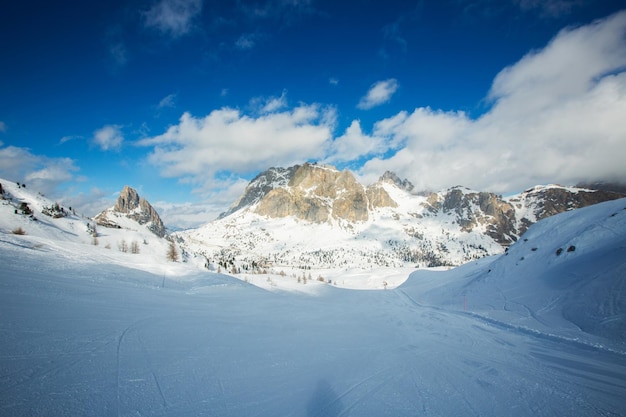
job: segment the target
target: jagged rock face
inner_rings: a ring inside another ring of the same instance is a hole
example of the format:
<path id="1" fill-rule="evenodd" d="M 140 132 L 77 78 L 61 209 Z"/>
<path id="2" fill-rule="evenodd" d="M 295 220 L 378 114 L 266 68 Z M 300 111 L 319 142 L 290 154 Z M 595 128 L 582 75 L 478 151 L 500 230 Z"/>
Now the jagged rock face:
<path id="1" fill-rule="evenodd" d="M 407 179 L 402 179 L 396 174 L 390 171 L 386 171 L 379 179 L 380 182 L 387 182 L 395 185 L 399 188 L 408 192 L 413 191 L 414 185 Z"/>
<path id="2" fill-rule="evenodd" d="M 562 212 L 595 204 L 602 202 L 625 197 L 626 194 L 612 191 L 578 189 L 574 192 L 566 188 L 556 187 L 541 187 L 539 186 L 526 190 L 517 197 L 509 201 L 518 208 L 528 207 L 534 219 L 526 217 L 522 217 L 518 226 L 518 231 L 519 235 L 523 234 L 533 223 L 545 218 Z"/>
<path id="3" fill-rule="evenodd" d="M 250 182 L 243 194 L 227 211 L 221 214 L 218 218 L 223 218 L 245 207 L 250 206 L 259 202 L 271 191 L 279 187 L 284 187 L 289 183 L 294 173 L 300 168 L 300 164 L 287 168 L 273 167 L 261 173 Z"/>
<path id="4" fill-rule="evenodd" d="M 396 202 L 390 197 L 386 190 L 381 185 L 382 180 L 377 183 L 371 185 L 366 188 L 366 195 L 368 199 L 369 205 L 369 209 L 372 210 L 378 208 L 386 207 L 390 207 L 394 208 L 398 206 Z"/>
<path id="5" fill-rule="evenodd" d="M 486 192 L 474 192 L 458 187 L 454 187 L 441 194 L 433 193 L 429 195 L 425 204 L 426 209 L 432 214 L 439 212 L 454 214 L 457 222 L 463 231 L 468 232 L 478 227 L 484 227 L 486 234 L 502 245 L 507 245 L 517 239 L 517 232 L 515 222 L 515 208 L 510 204 L 502 200 L 500 196 Z"/>
<path id="6" fill-rule="evenodd" d="M 254 211 L 258 214 L 271 217 L 277 217 L 294 216 L 301 219 L 318 223 L 329 221 L 331 217 L 338 220 L 346 220 L 350 222 L 364 221 L 368 219 L 368 199 L 364 187 L 358 183 L 352 174 L 348 171 L 341 172 L 330 166 L 320 166 L 307 163 L 292 170 L 288 183 L 284 186 L 272 189 L 263 196 Z"/>
<path id="7" fill-rule="evenodd" d="M 328 207 L 324 206 L 321 200 L 317 199 L 306 198 L 299 190 L 291 190 L 283 188 L 277 188 L 269 192 L 261 201 L 255 210 L 256 213 L 265 216 L 278 218 L 292 216 L 312 222 L 319 223 L 327 221 L 330 213 Z"/>
<path id="8" fill-rule="evenodd" d="M 506 200 L 499 195 L 486 192 L 476 192 L 460 187 L 454 187 L 441 193 L 432 193 L 428 195 L 427 200 L 424 206 L 432 216 L 440 212 L 456 215 L 455 221 L 461 226 L 462 230 L 467 232 L 483 226 L 486 234 L 502 245 L 506 246 L 517 240 L 532 224 L 544 218 L 570 210 L 580 208 L 601 202 L 624 197 L 624 195 L 605 191 L 573 190 L 561 187 L 547 187 L 540 186 L 527 190 L 518 196 Z M 522 214 L 518 215 L 519 210 Z"/>
<path id="9" fill-rule="evenodd" d="M 160 237 L 165 237 L 166 231 L 161 219 L 156 211 L 147 200 L 141 198 L 135 190 L 129 186 L 125 186 L 118 198 L 114 207 L 99 214 L 94 219 L 98 225 L 109 227 L 119 227 L 112 217 L 106 214 L 110 211 L 124 215 L 142 225 L 146 225 L 153 233 Z"/>

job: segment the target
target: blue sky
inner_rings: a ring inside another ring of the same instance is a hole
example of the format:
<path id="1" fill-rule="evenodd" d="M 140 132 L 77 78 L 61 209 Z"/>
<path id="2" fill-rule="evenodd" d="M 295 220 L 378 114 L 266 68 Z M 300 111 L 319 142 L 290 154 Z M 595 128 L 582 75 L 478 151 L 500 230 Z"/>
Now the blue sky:
<path id="1" fill-rule="evenodd" d="M 100 2 L 18 2 L 4 6 L 0 18 L 0 176 L 26 184 L 92 215 L 110 205 L 125 184 L 133 186 L 158 208 L 167 224 L 186 228 L 211 220 L 239 196 L 250 179 L 267 168 L 317 160 L 353 170 L 364 183 L 373 182 L 387 169 L 411 180 L 420 189 L 438 189 L 459 184 L 506 194 L 540 183 L 573 184 L 583 180 L 626 180 L 626 71 L 626 14 L 623 2 L 604 0 L 448 0 L 343 2 L 306 0 L 212 1 L 200 0 L 134 0 Z"/>

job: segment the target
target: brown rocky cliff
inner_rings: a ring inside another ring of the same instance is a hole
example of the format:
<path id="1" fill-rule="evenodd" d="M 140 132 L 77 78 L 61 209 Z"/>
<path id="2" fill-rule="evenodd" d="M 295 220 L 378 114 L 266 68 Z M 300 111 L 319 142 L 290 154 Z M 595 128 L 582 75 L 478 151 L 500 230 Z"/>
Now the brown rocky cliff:
<path id="1" fill-rule="evenodd" d="M 122 214 L 136 221 L 142 225 L 148 225 L 148 229 L 160 237 L 164 237 L 166 233 L 165 227 L 160 217 L 156 211 L 147 200 L 141 198 L 135 190 L 129 186 L 125 186 L 119 196 L 114 207 L 112 209 L 113 212 Z M 107 216 L 107 209 L 94 218 L 97 223 L 106 227 L 116 227 L 115 221 Z"/>
<path id="2" fill-rule="evenodd" d="M 359 222 L 368 220 L 370 209 L 383 206 L 395 206 L 395 203 L 381 187 L 375 187 L 367 190 L 358 182 L 350 171 L 338 171 L 335 167 L 307 163 L 297 168 L 291 177 L 286 187 L 276 188 L 267 193 L 255 208 L 257 214 L 274 217 L 294 216 L 301 219 L 318 223 L 325 222 L 331 219 Z"/>

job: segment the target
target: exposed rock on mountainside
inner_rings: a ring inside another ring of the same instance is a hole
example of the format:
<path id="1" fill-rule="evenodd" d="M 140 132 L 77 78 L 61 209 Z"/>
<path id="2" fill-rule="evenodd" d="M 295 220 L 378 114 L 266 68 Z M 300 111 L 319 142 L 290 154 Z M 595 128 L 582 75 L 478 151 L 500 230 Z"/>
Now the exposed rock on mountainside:
<path id="1" fill-rule="evenodd" d="M 242 207 L 241 201 L 245 200 L 258 202 L 254 212 L 260 215 L 276 218 L 291 216 L 304 220 L 319 223 L 333 220 L 353 222 L 367 221 L 369 216 L 369 210 L 376 207 L 395 206 L 395 202 L 391 199 L 384 189 L 378 186 L 374 186 L 367 189 L 356 180 L 350 171 L 339 171 L 331 166 L 306 163 L 302 165 L 279 171 L 274 168 L 257 177 L 248 187 L 244 196 L 234 207 Z M 270 183 L 279 188 L 266 190 Z M 276 181 L 278 172 L 282 181 Z M 255 194 L 253 190 L 261 190 Z"/>
<path id="2" fill-rule="evenodd" d="M 135 190 L 126 185 L 120 194 L 114 207 L 105 210 L 94 217 L 95 222 L 101 226 L 117 228 L 121 227 L 117 220 L 120 216 L 129 218 L 135 221 L 141 225 L 146 225 L 149 230 L 159 237 L 165 237 L 166 230 L 161 219 L 156 211 L 147 200 L 141 198 Z"/>
<path id="3" fill-rule="evenodd" d="M 435 215 L 442 213 L 454 216 L 462 231 L 468 232 L 481 227 L 484 233 L 502 245 L 507 245 L 516 240 L 517 232 L 515 221 L 515 208 L 507 202 L 502 200 L 501 196 L 486 192 L 475 192 L 465 188 L 458 186 L 439 193 L 433 193 L 428 196 L 427 201 L 423 204 L 427 211 L 426 215 Z"/>
<path id="4" fill-rule="evenodd" d="M 573 209 L 580 208 L 606 201 L 613 200 L 619 198 L 626 197 L 625 193 L 614 192 L 610 191 L 575 188 L 569 188 L 554 186 L 537 186 L 526 190 L 518 196 L 510 197 L 509 202 L 519 210 L 527 206 L 526 213 L 521 213 L 524 215 L 519 216 L 518 233 L 521 234 L 525 232 L 531 224 L 550 216 Z"/>
<path id="5" fill-rule="evenodd" d="M 393 200 L 385 189 L 382 185 L 382 178 L 376 183 L 371 185 L 366 188 L 366 195 L 368 199 L 369 203 L 369 211 L 377 208 L 390 207 L 394 208 L 399 205 Z"/>
<path id="6" fill-rule="evenodd" d="M 413 192 L 414 186 L 410 181 L 406 179 L 402 179 L 394 173 L 390 171 L 387 171 L 380 177 L 379 182 L 385 182 L 390 183 L 395 185 L 399 188 L 408 192 Z"/>
<path id="7" fill-rule="evenodd" d="M 223 218 L 243 208 L 248 207 L 257 203 L 272 190 L 277 188 L 286 186 L 296 170 L 301 166 L 295 165 L 289 168 L 273 167 L 259 174 L 251 181 L 242 195 L 228 210 L 221 214 L 218 218 Z"/>

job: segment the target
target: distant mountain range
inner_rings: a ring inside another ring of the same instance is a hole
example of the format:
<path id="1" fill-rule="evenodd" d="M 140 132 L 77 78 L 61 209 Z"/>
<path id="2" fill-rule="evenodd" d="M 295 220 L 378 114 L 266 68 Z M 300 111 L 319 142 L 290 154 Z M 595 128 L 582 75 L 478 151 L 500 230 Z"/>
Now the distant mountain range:
<path id="1" fill-rule="evenodd" d="M 189 253 L 205 258 L 207 264 L 220 265 L 234 271 L 274 268 L 365 268 L 377 266 L 454 266 L 485 256 L 501 253 L 533 224 L 551 215 L 613 199 L 624 197 L 623 193 L 557 185 L 537 186 L 507 197 L 488 192 L 475 191 L 459 186 L 436 192 L 415 192 L 412 184 L 391 172 L 384 173 L 376 183 L 368 186 L 359 183 L 350 171 L 340 171 L 331 166 L 306 163 L 286 168 L 274 167 L 260 174 L 250 182 L 242 196 L 215 220 L 197 229 L 174 233 L 177 240 Z"/>
<path id="2" fill-rule="evenodd" d="M 625 196 L 621 192 L 552 185 L 533 187 L 519 194 L 505 197 L 492 193 L 475 191 L 459 186 L 436 192 L 416 192 L 412 184 L 391 172 L 384 173 L 375 184 L 363 186 L 350 171 L 340 171 L 331 166 L 306 163 L 286 168 L 270 168 L 252 180 L 240 198 L 217 219 L 199 228 L 170 234 L 181 250 L 181 259 L 201 267 L 232 273 L 269 271 L 367 269 L 379 267 L 416 267 L 457 266 L 472 260 L 503 252 L 537 221 L 555 214 Z M 62 240 L 116 247 L 123 242 L 155 242 L 155 246 L 142 247 L 156 256 L 168 246 L 166 228 L 156 210 L 132 188 L 127 186 L 122 190 L 115 205 L 103 211 L 91 219 L 76 215 L 72 209 L 51 201 L 22 185 L 3 180 L 1 189 L 6 209 L 13 214 L 5 219 L 7 232 L 13 224 L 20 225 L 30 234 L 35 227 L 43 234 Z"/>

